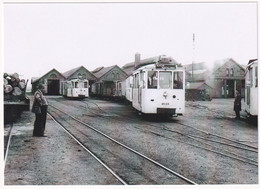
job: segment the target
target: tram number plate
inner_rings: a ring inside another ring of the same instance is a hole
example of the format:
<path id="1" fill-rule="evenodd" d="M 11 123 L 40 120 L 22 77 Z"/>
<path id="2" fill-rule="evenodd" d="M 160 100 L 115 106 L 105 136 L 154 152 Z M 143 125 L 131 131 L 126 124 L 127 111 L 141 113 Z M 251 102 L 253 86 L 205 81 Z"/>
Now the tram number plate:
<path id="1" fill-rule="evenodd" d="M 169 103 L 162 103 L 162 105 L 169 105 Z"/>

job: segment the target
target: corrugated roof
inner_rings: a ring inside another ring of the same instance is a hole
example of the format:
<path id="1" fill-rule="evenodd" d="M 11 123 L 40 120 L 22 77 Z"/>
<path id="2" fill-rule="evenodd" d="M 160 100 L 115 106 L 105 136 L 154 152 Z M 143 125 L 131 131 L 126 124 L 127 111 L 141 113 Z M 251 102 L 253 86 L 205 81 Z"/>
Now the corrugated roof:
<path id="1" fill-rule="evenodd" d="M 62 74 L 66 77 L 64 78 L 68 78 L 70 76 L 82 67 L 84 66 L 79 66 L 81 67 L 77 67 L 68 71 L 67 71 Z"/>
<path id="2" fill-rule="evenodd" d="M 104 66 L 100 66 L 102 67 L 99 67 L 92 71 L 92 73 L 94 73 L 99 72 L 102 68 L 103 70 Z"/>
<path id="3" fill-rule="evenodd" d="M 118 65 L 112 65 L 114 66 L 106 67 L 102 67 L 104 68 L 98 67 L 100 68 L 102 68 L 97 71 L 98 69 L 99 68 L 97 68 L 93 71 L 91 72 L 99 79 L 100 78 L 105 74 L 112 69 Z"/>
<path id="4" fill-rule="evenodd" d="M 63 74 L 67 80 L 70 76 L 71 76 L 76 72 L 81 69 L 87 70 L 86 71 L 90 76 L 91 77 L 87 79 L 96 79 L 96 78 L 93 73 L 89 72 L 84 66 L 79 66 L 81 67 L 77 67 L 68 71 L 63 73 Z"/>

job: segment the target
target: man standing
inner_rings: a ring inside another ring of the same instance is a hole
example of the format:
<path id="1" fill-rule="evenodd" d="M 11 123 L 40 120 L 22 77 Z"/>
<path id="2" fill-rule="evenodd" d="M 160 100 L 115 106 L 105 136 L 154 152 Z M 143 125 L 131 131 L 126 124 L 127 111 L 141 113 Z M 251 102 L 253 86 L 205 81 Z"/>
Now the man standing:
<path id="1" fill-rule="evenodd" d="M 43 85 L 39 85 L 38 89 L 35 93 L 34 96 L 34 100 L 32 108 L 32 112 L 34 112 L 36 116 L 36 118 L 34 124 L 33 136 L 40 136 L 38 137 L 44 136 L 44 133 L 46 121 L 48 104 L 46 99 L 43 94 L 45 93 L 45 89 Z"/>
<path id="2" fill-rule="evenodd" d="M 234 110 L 236 114 L 236 119 L 240 119 L 241 104 L 241 98 L 240 94 L 236 89 L 235 98 L 233 111 Z"/>

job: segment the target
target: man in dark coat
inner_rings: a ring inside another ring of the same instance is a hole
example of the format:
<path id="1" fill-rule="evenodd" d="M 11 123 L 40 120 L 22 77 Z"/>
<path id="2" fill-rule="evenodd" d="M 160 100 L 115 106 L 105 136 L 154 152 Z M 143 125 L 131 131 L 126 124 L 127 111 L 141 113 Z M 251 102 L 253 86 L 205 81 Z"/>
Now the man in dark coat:
<path id="1" fill-rule="evenodd" d="M 38 137 L 44 136 L 45 127 L 47 114 L 47 110 L 48 104 L 46 99 L 43 94 L 45 93 L 45 88 L 43 85 L 39 85 L 38 89 L 35 93 L 34 96 L 34 100 L 32 108 L 32 112 L 34 112 L 36 116 L 36 118 L 34 124 L 33 136 L 40 136 Z"/>
<path id="2" fill-rule="evenodd" d="M 241 97 L 239 92 L 237 90 L 235 96 L 234 106 L 233 110 L 235 111 L 236 115 L 236 119 L 240 119 L 241 104 Z"/>

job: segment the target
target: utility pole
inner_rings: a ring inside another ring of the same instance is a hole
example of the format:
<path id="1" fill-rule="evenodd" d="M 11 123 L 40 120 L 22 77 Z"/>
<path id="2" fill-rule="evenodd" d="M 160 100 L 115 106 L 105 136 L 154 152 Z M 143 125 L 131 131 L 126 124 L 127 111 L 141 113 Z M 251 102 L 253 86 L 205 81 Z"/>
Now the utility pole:
<path id="1" fill-rule="evenodd" d="M 193 77 L 193 66 L 195 59 L 195 35 L 193 32 L 193 51 L 192 64 L 192 82 L 194 78 Z"/>

